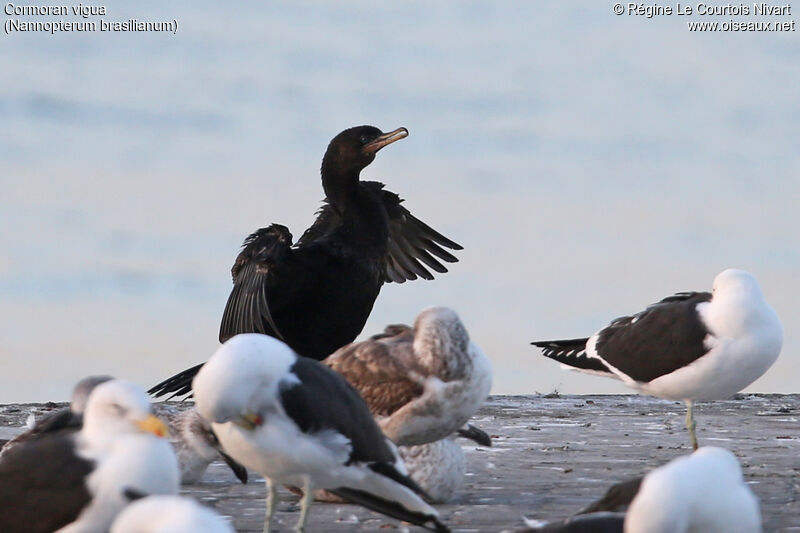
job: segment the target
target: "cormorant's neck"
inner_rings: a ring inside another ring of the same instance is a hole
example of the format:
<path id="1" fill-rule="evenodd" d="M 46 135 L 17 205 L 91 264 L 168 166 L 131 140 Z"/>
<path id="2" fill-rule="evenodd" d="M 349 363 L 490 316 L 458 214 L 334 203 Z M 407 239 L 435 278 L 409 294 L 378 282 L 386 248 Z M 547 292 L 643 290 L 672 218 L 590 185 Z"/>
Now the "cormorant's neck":
<path id="1" fill-rule="evenodd" d="M 355 170 L 345 170 L 330 164 L 323 160 L 321 171 L 323 189 L 329 202 L 340 214 L 344 212 L 356 202 L 359 179 L 359 171 Z"/>

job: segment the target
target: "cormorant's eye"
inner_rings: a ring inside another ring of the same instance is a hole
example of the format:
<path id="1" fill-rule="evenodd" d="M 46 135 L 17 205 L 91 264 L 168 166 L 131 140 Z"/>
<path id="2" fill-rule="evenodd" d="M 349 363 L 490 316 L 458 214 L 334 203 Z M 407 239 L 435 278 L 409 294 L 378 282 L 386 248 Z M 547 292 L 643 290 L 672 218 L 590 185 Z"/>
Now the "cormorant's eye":
<path id="1" fill-rule="evenodd" d="M 370 141 L 370 137 L 368 135 L 364 134 L 363 133 L 360 137 L 360 141 L 362 145 L 366 144 Z"/>

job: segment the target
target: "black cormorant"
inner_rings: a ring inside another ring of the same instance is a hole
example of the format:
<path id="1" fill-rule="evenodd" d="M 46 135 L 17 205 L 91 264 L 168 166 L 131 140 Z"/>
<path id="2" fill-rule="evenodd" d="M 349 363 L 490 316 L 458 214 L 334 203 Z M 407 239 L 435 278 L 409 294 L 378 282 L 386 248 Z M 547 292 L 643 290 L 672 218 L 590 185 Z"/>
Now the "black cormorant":
<path id="1" fill-rule="evenodd" d="M 442 235 L 415 217 L 400 203 L 404 200 L 378 182 L 360 180 L 360 172 L 372 162 L 380 149 L 409 135 L 404 127 L 386 133 L 372 126 L 357 126 L 341 132 L 331 141 L 323 158 L 321 169 L 322 183 L 326 196 L 316 220 L 294 245 L 288 228 L 277 223 L 258 230 L 245 239 L 242 250 L 232 267 L 233 287 L 222 318 L 219 339 L 221 343 L 239 333 L 262 333 L 281 339 L 300 355 L 320 361 L 342 346 L 352 342 L 363 328 L 384 282 L 400 283 L 418 278 L 434 279 L 430 271 L 448 272 L 442 262 L 456 262 L 457 258 L 444 249 L 461 250 L 460 245 Z M 197 365 L 153 387 L 150 393 L 181 395 L 190 392 L 192 379 L 202 365 Z"/>

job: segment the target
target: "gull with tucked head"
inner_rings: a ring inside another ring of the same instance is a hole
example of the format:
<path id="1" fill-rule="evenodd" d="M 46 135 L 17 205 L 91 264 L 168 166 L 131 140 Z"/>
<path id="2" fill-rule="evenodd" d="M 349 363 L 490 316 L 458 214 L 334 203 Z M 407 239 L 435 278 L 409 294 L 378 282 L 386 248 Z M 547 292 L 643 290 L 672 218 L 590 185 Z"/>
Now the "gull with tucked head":
<path id="1" fill-rule="evenodd" d="M 462 428 L 487 398 L 492 385 L 492 369 L 489 360 L 471 339 L 463 323 L 455 311 L 446 307 L 430 307 L 419 313 L 412 328 L 403 324 L 387 326 L 384 332 L 363 341 L 344 346 L 324 360 L 324 364 L 340 373 L 361 393 L 385 434 L 398 446 L 420 445 L 444 438 Z"/>
<path id="2" fill-rule="evenodd" d="M 482 405 L 490 392 L 492 381 L 492 364 L 470 337 L 458 314 L 448 307 L 429 307 L 418 314 L 412 327 L 402 324 L 388 325 L 383 332 L 363 341 L 344 346 L 322 362 L 340 373 L 360 392 L 384 433 L 397 445 L 411 477 L 418 483 L 438 502 L 448 501 L 461 486 L 466 469 L 465 459 L 460 446 L 452 437 L 456 434 L 474 440 L 479 444 L 491 446 L 491 438 L 484 432 L 466 423 Z"/>
<path id="3" fill-rule="evenodd" d="M 782 346 L 783 330 L 778 316 L 766 301 L 754 275 L 742 270 L 728 269 L 715 276 L 712 292 L 682 292 L 666 298 L 636 314 L 615 319 L 607 326 L 588 338 L 533 342 L 548 357 L 571 369 L 617 378 L 640 392 L 672 400 L 684 400 L 688 405 L 687 422 L 693 447 L 698 448 L 693 415 L 693 402 L 727 399 L 751 384 L 768 370 L 778 357 Z"/>

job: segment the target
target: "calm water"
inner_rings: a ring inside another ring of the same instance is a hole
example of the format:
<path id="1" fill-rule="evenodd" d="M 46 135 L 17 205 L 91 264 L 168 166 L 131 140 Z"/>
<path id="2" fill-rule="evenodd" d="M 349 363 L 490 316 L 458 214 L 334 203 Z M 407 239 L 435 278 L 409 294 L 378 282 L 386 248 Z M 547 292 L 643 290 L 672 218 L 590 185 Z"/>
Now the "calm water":
<path id="1" fill-rule="evenodd" d="M 425 305 L 446 304 L 459 311 L 475 339 L 495 363 L 495 393 L 625 391 L 613 381 L 564 372 L 529 346 L 529 340 L 587 335 L 615 316 L 636 311 L 673 291 L 708 289 L 715 274 L 731 265 L 754 272 L 785 324 L 786 338 L 781 359 L 751 390 L 795 393 L 800 375 L 798 203 L 800 199 L 800 46 L 796 33 L 689 33 L 684 18 L 614 16 L 608 3 L 453 2 L 244 4 L 233 6 L 209 2 L 107 2 L 108 20 L 179 20 L 178 34 L 17 34 L 0 36 L 0 186 L 0 402 L 64 400 L 73 382 L 88 373 L 112 373 L 147 385 L 208 357 L 216 347 L 218 322 L 230 288 L 229 269 L 244 235 L 270 222 L 284 222 L 296 236 L 311 222 L 320 199 L 319 162 L 329 139 L 345 127 L 368 122 L 386 130 L 405 125 L 412 135 L 382 152 L 363 176 L 387 182 L 419 217 L 466 246 L 459 264 L 435 281 L 385 286 L 364 334 L 372 334 L 391 322 L 410 322 Z"/>

